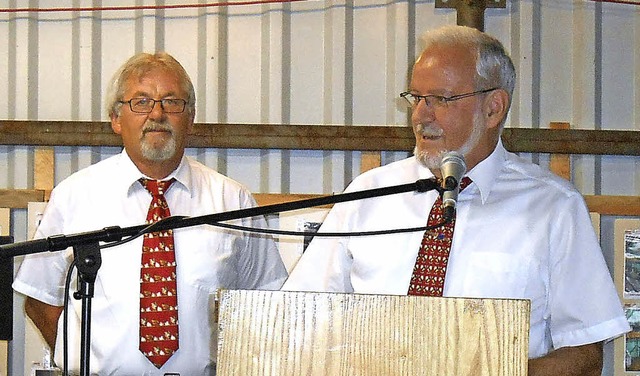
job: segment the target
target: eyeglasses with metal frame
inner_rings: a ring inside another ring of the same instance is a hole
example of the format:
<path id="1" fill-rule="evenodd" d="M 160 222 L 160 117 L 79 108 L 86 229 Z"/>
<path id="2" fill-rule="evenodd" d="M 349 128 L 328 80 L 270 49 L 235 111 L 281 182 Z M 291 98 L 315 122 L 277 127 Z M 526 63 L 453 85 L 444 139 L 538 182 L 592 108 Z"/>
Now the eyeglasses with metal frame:
<path id="1" fill-rule="evenodd" d="M 160 103 L 162 110 L 166 113 L 182 113 L 185 109 L 187 101 L 183 99 L 173 98 L 166 98 L 157 100 L 145 97 L 136 97 L 138 98 L 133 98 L 127 101 L 117 101 L 123 104 L 128 103 L 132 112 L 137 113 L 152 113 L 156 103 Z"/>
<path id="2" fill-rule="evenodd" d="M 400 96 L 407 101 L 409 105 L 413 108 L 419 104 L 420 100 L 424 100 L 426 106 L 431 108 L 446 107 L 448 103 L 453 101 L 486 93 L 499 89 L 499 87 L 492 88 L 466 93 L 451 96 L 429 95 L 421 95 L 415 94 L 409 91 L 401 93 Z"/>

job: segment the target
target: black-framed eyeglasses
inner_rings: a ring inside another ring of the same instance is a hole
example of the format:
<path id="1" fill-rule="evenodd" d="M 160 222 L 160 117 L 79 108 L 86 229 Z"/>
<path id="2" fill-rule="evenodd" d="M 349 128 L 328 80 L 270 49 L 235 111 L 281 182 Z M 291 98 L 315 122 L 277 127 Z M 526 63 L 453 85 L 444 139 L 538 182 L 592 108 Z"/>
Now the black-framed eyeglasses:
<path id="1" fill-rule="evenodd" d="M 186 107 L 187 101 L 183 99 L 171 98 L 166 98 L 158 100 L 144 97 L 139 97 L 137 98 L 133 98 L 127 101 L 118 101 L 123 104 L 128 103 L 132 112 L 137 113 L 151 113 L 156 103 L 160 103 L 162 110 L 166 113 L 182 113 Z"/>
<path id="2" fill-rule="evenodd" d="M 400 94 L 400 97 L 404 98 L 407 102 L 412 108 L 416 107 L 419 103 L 423 99 L 427 107 L 434 108 L 442 108 L 446 107 L 448 103 L 453 101 L 486 93 L 499 89 L 499 87 L 495 87 L 493 88 L 487 89 L 461 94 L 450 96 L 449 97 L 437 95 L 420 95 L 412 93 L 408 91 Z"/>

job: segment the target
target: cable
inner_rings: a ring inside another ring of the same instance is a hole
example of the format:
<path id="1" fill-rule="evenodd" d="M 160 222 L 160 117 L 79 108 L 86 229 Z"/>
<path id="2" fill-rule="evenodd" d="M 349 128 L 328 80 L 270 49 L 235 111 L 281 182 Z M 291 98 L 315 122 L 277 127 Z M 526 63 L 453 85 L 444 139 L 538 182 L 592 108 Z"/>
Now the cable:
<path id="1" fill-rule="evenodd" d="M 219 222 L 207 224 L 212 226 L 248 232 L 279 235 L 296 236 L 308 236 L 310 235 L 322 237 L 337 237 L 360 236 L 371 236 L 391 234 L 408 232 L 425 231 L 431 230 L 445 225 L 448 221 L 444 221 L 431 226 L 425 226 L 406 228 L 353 232 L 315 232 L 315 233 L 299 231 L 293 231 L 251 227 L 229 224 Z M 146 233 L 154 232 L 153 230 L 157 227 L 167 225 L 167 223 L 176 222 L 188 218 L 187 216 L 171 216 L 154 223 L 142 229 L 137 233 L 118 241 L 101 245 L 101 249 L 113 247 L 127 243 Z"/>
<path id="2" fill-rule="evenodd" d="M 165 224 L 168 223 L 176 222 L 184 219 L 189 217 L 185 216 L 171 216 L 158 221 L 153 223 L 143 228 L 135 234 L 118 241 L 113 242 L 104 244 L 100 246 L 101 249 L 108 248 L 124 244 L 133 240 L 147 233 L 152 233 L 155 228 Z"/>
<path id="3" fill-rule="evenodd" d="M 310 232 L 292 231 L 257 228 L 221 223 L 214 223 L 209 225 L 213 226 L 249 232 L 269 234 L 301 236 L 308 236 L 310 235 L 322 237 L 337 237 L 360 236 L 365 236 L 382 235 L 400 233 L 432 230 L 439 227 L 443 226 L 448 222 L 444 221 L 431 226 L 423 226 L 419 227 L 382 230 L 355 232 Z"/>
<path id="4" fill-rule="evenodd" d="M 65 283 L 65 295 L 63 311 L 63 376 L 69 376 L 68 351 L 68 316 L 69 300 L 71 277 L 72 273 L 77 264 L 75 258 L 70 265 L 68 269 L 66 278 Z"/>
<path id="5" fill-rule="evenodd" d="M 16 9 L 4 8 L 0 9 L 0 13 L 40 12 L 82 12 L 105 11 L 120 11 L 143 10 L 177 9 L 196 8 L 218 7 L 229 6 L 256 5 L 278 3 L 290 3 L 304 1 L 310 1 L 308 0 L 255 0 L 253 1 L 233 1 L 202 4 L 159 5 L 137 6 L 121 6 L 99 7 L 79 7 L 57 8 L 14 8 Z"/>
<path id="6" fill-rule="evenodd" d="M 381 235 L 408 232 L 423 231 L 431 230 L 446 225 L 446 220 L 435 225 L 409 228 L 355 232 L 314 232 L 293 231 L 279 230 L 264 228 L 254 228 L 217 222 L 208 224 L 212 226 L 248 232 L 283 235 L 304 236 L 336 237 Z M 63 311 L 63 375 L 68 376 L 69 365 L 68 358 L 68 322 L 69 298 L 71 278 L 73 270 L 77 265 L 75 258 L 68 268 L 65 284 L 65 297 Z M 107 243 L 100 246 L 101 249 L 112 247 L 129 242 L 146 233 L 153 232 L 155 228 L 166 225 L 173 222 L 177 222 L 190 217 L 182 216 L 171 216 L 146 226 L 135 234 L 115 242 Z"/>

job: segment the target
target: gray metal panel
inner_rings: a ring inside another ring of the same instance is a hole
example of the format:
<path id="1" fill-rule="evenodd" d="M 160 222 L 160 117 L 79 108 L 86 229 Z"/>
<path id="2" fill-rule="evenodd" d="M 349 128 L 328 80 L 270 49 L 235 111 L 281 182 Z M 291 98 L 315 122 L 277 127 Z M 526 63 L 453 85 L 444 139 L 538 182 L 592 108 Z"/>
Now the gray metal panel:
<path id="1" fill-rule="evenodd" d="M 407 125 L 407 114 L 395 101 L 397 94 L 406 88 L 409 69 L 420 47 L 417 37 L 427 29 L 456 22 L 455 10 L 434 8 L 434 1 L 330 0 L 183 9 L 151 10 L 0 13 L 0 72 L 0 118 L 40 120 L 106 120 L 102 103 L 104 87 L 117 67 L 134 52 L 165 49 L 177 57 L 192 76 L 198 97 L 197 122 L 318 123 L 337 125 Z M 511 126 L 546 127 L 550 121 L 567 121 L 583 129 L 636 129 L 640 126 L 640 14 L 634 5 L 608 4 L 586 1 L 549 0 L 541 1 L 507 1 L 507 8 L 485 10 L 485 29 L 502 40 L 512 54 L 520 76 L 509 121 Z M 189 154 L 259 192 L 329 193 L 341 191 L 358 172 L 360 153 L 335 151 L 225 150 L 188 150 Z M 635 157 L 573 157 L 573 181 L 584 194 L 640 194 L 639 160 Z M 31 188 L 33 184 L 33 146 L 4 147 L 0 145 L 0 188 Z M 59 147 L 55 149 L 55 183 L 79 169 L 118 152 L 117 148 Z M 7 0 L 0 8 L 71 7 L 88 4 L 78 0 Z M 15 210 L 12 233 L 17 242 L 27 237 L 26 211 Z M 161 5 L 165 1 L 113 0 L 108 6 Z M 13 353 L 14 375 L 23 375 L 19 350 Z M 383 164 L 403 158 L 406 153 L 383 153 Z M 524 155 L 528 159 L 548 164 L 548 156 Z"/>

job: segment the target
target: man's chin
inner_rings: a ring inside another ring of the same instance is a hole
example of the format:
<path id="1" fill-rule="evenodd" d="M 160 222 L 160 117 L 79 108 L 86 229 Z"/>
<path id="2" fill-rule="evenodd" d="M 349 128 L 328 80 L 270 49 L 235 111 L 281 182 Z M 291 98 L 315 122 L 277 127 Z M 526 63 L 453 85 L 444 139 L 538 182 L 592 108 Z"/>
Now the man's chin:
<path id="1" fill-rule="evenodd" d="M 415 148 L 414 150 L 414 154 L 417 160 L 423 165 L 431 170 L 435 169 L 439 169 L 442 160 L 442 156 L 445 151 L 435 152 L 429 152 Z"/>
<path id="2" fill-rule="evenodd" d="M 168 160 L 174 157 L 176 153 L 175 145 L 170 144 L 166 144 L 158 147 L 153 147 L 149 145 L 143 145 L 142 150 L 142 155 L 145 159 L 156 162 L 163 162 Z"/>

